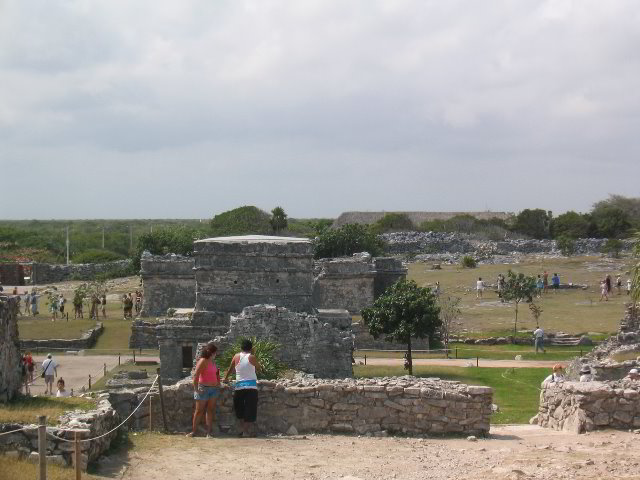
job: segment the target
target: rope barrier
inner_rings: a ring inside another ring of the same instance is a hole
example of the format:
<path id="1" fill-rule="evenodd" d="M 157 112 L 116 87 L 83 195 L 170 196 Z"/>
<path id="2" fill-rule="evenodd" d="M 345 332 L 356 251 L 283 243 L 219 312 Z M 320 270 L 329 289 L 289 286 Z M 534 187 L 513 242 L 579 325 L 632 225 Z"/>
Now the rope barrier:
<path id="1" fill-rule="evenodd" d="M 19 429 L 6 432 L 4 432 L 0 433 L 0 436 L 7 435 L 9 434 L 18 432 L 30 429 L 33 427 L 24 427 Z"/>
<path id="2" fill-rule="evenodd" d="M 147 398 L 151 392 L 157 381 L 159 377 L 157 374 L 154 381 L 147 392 L 142 400 L 131 413 L 128 417 L 117 426 L 105 433 L 96 437 L 88 439 L 82 439 L 78 442 L 88 442 L 99 439 L 108 435 L 112 433 L 118 429 L 128 421 L 142 405 Z M 75 443 L 75 440 L 70 440 L 60 437 L 56 436 L 49 432 L 47 432 L 48 435 L 58 440 L 69 443 Z M 71 429 L 56 429 L 61 430 L 68 432 L 76 431 Z"/>

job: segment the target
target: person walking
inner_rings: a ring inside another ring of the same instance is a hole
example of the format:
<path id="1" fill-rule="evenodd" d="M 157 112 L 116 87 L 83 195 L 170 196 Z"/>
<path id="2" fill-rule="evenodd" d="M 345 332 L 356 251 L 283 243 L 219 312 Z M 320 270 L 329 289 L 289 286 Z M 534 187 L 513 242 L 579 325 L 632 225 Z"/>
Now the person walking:
<path id="1" fill-rule="evenodd" d="M 54 296 L 49 298 L 51 298 L 50 310 L 52 315 L 51 321 L 54 322 L 57 318 L 59 305 L 58 307 L 58 297 Z"/>
<path id="2" fill-rule="evenodd" d="M 622 285 L 622 281 L 621 276 L 622 275 L 618 274 L 616 279 L 616 283 L 617 295 L 621 295 Z"/>
<path id="3" fill-rule="evenodd" d="M 106 311 L 106 306 L 107 302 L 106 298 L 106 294 L 103 294 L 100 302 L 103 319 L 105 319 L 107 318 Z"/>
<path id="4" fill-rule="evenodd" d="M 537 354 L 539 349 L 543 351 L 543 353 L 547 353 L 544 347 L 544 330 L 540 327 L 538 326 L 536 330 L 533 333 L 534 336 L 535 352 Z"/>
<path id="5" fill-rule="evenodd" d="M 607 295 L 610 295 L 612 291 L 612 283 L 611 278 L 609 274 L 608 273 L 605 277 L 605 283 L 607 290 Z"/>
<path id="6" fill-rule="evenodd" d="M 227 382 L 231 371 L 235 369 L 236 378 L 233 403 L 236 418 L 242 422 L 242 431 L 239 436 L 255 436 L 255 432 L 249 433 L 250 425 L 254 424 L 257 418 L 258 391 L 257 388 L 257 373 L 260 369 L 260 365 L 256 357 L 253 353 L 253 346 L 250 340 L 246 339 L 242 341 L 241 348 L 242 351 L 234 356 L 224 378 L 224 382 Z"/>
<path id="7" fill-rule="evenodd" d="M 33 358 L 31 352 L 27 352 L 25 356 L 25 361 L 27 369 L 29 382 L 32 383 L 34 382 L 34 374 L 35 366 Z"/>
<path id="8" fill-rule="evenodd" d="M 186 436 L 191 437 L 196 436 L 198 426 L 203 415 L 205 416 L 205 421 L 207 432 L 207 437 L 212 436 L 212 430 L 215 418 L 215 411 L 217 399 L 219 395 L 220 381 L 220 372 L 215 362 L 217 347 L 212 343 L 208 343 L 202 350 L 193 375 L 194 399 L 196 402 L 196 409 L 192 418 L 192 431 Z"/>
<path id="9" fill-rule="evenodd" d="M 543 289 L 544 293 L 547 293 L 548 288 L 549 284 L 548 277 L 548 272 L 545 270 L 544 269 L 542 279 L 543 277 Z"/>
<path id="10" fill-rule="evenodd" d="M 476 283 L 476 298 L 481 300 L 483 296 L 484 284 L 481 277 L 479 277 Z"/>
<path id="11" fill-rule="evenodd" d="M 28 316 L 30 311 L 31 305 L 31 297 L 27 290 L 24 293 L 25 297 L 24 304 L 24 315 L 26 315 Z"/>
<path id="12" fill-rule="evenodd" d="M 36 316 L 38 314 L 38 310 L 37 297 L 38 297 L 37 293 L 34 288 L 34 290 L 32 290 L 31 299 L 31 308 L 32 316 Z"/>
<path id="13" fill-rule="evenodd" d="M 45 382 L 45 394 L 53 395 L 53 390 L 54 374 L 57 378 L 57 363 L 53 360 L 52 356 L 53 355 L 49 353 L 44 361 L 42 365 L 43 371 L 43 375 Z"/>
<path id="14" fill-rule="evenodd" d="M 600 282 L 601 297 L 600 297 L 599 301 L 602 301 L 603 299 L 606 301 L 608 301 L 608 292 L 606 284 L 606 283 L 604 280 Z"/>
<path id="15" fill-rule="evenodd" d="M 60 318 L 62 319 L 64 316 L 64 310 L 66 302 L 66 300 L 62 293 L 61 295 L 60 293 L 59 303 L 58 301 L 59 305 Z"/>
<path id="16" fill-rule="evenodd" d="M 537 293 L 537 298 L 541 298 L 543 291 L 544 287 L 543 280 L 540 274 L 539 276 L 538 274 L 536 283 Z"/>

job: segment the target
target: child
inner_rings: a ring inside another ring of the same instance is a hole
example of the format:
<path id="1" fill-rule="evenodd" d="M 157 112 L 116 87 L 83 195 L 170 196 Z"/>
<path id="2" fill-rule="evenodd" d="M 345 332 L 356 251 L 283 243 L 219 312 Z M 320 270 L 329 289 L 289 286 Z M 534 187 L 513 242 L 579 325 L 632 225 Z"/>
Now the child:
<path id="1" fill-rule="evenodd" d="M 60 377 L 57 382 L 57 390 L 56 397 L 70 397 L 69 393 L 65 388 L 65 383 L 64 378 Z"/>

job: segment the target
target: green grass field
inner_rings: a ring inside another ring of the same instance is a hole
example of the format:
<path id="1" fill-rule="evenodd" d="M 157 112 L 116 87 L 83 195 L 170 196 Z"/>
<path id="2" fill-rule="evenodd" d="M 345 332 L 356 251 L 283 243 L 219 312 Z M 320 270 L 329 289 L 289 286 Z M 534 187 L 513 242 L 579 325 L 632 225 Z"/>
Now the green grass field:
<path id="1" fill-rule="evenodd" d="M 494 388 L 493 402 L 499 406 L 500 411 L 492 415 L 491 423 L 498 424 L 527 423 L 537 413 L 539 400 L 539 388 L 542 381 L 549 373 L 549 369 L 541 368 L 524 368 L 512 369 L 463 367 L 417 366 L 414 370 L 414 375 L 420 377 L 436 377 L 447 380 L 453 380 L 473 385 L 489 386 Z M 386 367 L 354 365 L 354 376 L 360 378 L 392 376 L 400 376 L 406 373 L 402 367 Z"/>
<path id="2" fill-rule="evenodd" d="M 155 378 L 157 369 L 160 365 L 136 365 L 131 361 L 118 366 L 107 372 L 107 375 L 101 378 L 96 382 L 92 386 L 91 391 L 95 391 L 104 389 L 107 381 L 111 379 L 116 373 L 129 371 L 133 371 L 146 370 L 148 375 L 151 379 Z"/>
<path id="3" fill-rule="evenodd" d="M 560 290 L 555 294 L 551 292 L 536 300 L 543 310 L 540 322 L 542 327 L 550 331 L 561 331 L 574 334 L 578 333 L 597 332 L 605 334 L 617 331 L 618 325 L 623 312 L 623 304 L 627 299 L 625 294 L 617 295 L 615 290 L 608 302 L 600 302 L 599 282 L 608 272 L 614 281 L 616 273 L 621 273 L 625 283 L 630 260 L 599 257 L 544 258 L 529 256 L 523 258 L 521 263 L 513 265 L 481 265 L 474 269 L 464 269 L 457 265 L 441 264 L 441 270 L 432 270 L 429 263 L 413 263 L 409 265 L 408 278 L 415 280 L 420 286 L 432 286 L 439 281 L 444 294 L 462 297 L 462 329 L 472 333 L 470 336 L 487 335 L 500 336 L 513 333 L 514 305 L 500 302 L 495 292 L 490 289 L 485 290 L 483 299 L 476 300 L 475 282 L 480 277 L 487 283 L 495 284 L 498 273 L 506 274 L 509 269 L 536 276 L 546 270 L 550 277 L 555 272 L 559 273 L 562 283 L 588 284 L 588 290 Z M 519 307 L 518 329 L 534 329 L 535 323 L 525 303 Z"/>
<path id="4" fill-rule="evenodd" d="M 14 422 L 21 423 L 37 423 L 37 416 L 42 415 L 46 416 L 48 425 L 57 425 L 59 416 L 68 411 L 78 409 L 86 411 L 96 407 L 96 403 L 93 399 L 87 398 L 71 397 L 67 398 L 45 397 L 40 396 L 38 397 L 19 397 L 15 400 L 6 404 L 0 404 L 0 423 Z"/>

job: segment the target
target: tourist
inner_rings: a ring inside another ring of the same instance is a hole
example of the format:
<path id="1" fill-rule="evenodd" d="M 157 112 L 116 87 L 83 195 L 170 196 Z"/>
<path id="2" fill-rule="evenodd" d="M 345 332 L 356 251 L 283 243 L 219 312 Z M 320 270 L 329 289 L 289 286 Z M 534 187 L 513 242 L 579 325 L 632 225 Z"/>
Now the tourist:
<path id="1" fill-rule="evenodd" d="M 34 380 L 34 374 L 35 366 L 33 358 L 31 352 L 26 352 L 28 353 L 24 356 L 27 369 L 29 380 L 32 383 Z"/>
<path id="2" fill-rule="evenodd" d="M 434 287 L 433 292 L 436 297 L 440 295 L 440 285 L 439 281 L 437 281 Z"/>
<path id="3" fill-rule="evenodd" d="M 620 295 L 621 295 L 622 283 L 621 275 L 619 274 L 618 273 L 616 280 L 616 284 L 617 294 Z"/>
<path id="4" fill-rule="evenodd" d="M 198 426 L 203 415 L 205 415 L 205 420 L 207 431 L 207 437 L 212 436 L 212 429 L 214 421 L 217 398 L 219 394 L 220 380 L 220 372 L 215 362 L 217 347 L 212 343 L 208 343 L 202 350 L 193 375 L 194 399 L 196 402 L 196 409 L 193 415 L 192 422 L 192 430 L 187 436 L 192 437 L 196 436 Z"/>
<path id="5" fill-rule="evenodd" d="M 30 395 L 29 381 L 26 356 L 21 356 L 19 363 L 19 369 L 21 381 L 21 384 L 23 384 L 25 389 L 25 395 Z"/>
<path id="6" fill-rule="evenodd" d="M 19 295 L 16 297 L 16 301 L 17 313 L 18 315 L 22 316 L 21 297 Z"/>
<path id="7" fill-rule="evenodd" d="M 537 297 L 540 298 L 541 298 L 544 287 L 543 281 L 541 275 L 539 275 L 538 274 L 536 283 L 537 293 Z"/>
<path id="8" fill-rule="evenodd" d="M 533 332 L 535 348 L 535 353 L 537 354 L 539 349 L 540 349 L 545 353 L 547 352 L 546 351 L 544 347 L 544 332 L 542 328 L 538 326 L 536 330 Z"/>
<path id="9" fill-rule="evenodd" d="M 103 294 L 100 302 L 103 319 L 105 319 L 107 318 L 106 311 L 106 294 Z"/>
<path id="10" fill-rule="evenodd" d="M 60 293 L 59 306 L 60 318 L 63 318 L 64 316 L 64 309 L 66 302 L 66 300 L 62 293 L 61 295 Z"/>
<path id="11" fill-rule="evenodd" d="M 631 279 L 627 279 L 626 286 L 626 291 L 627 295 L 630 295 L 631 291 L 632 282 Z"/>
<path id="12" fill-rule="evenodd" d="M 546 293 L 548 289 L 548 273 L 545 269 L 543 272 L 543 289 L 544 293 Z"/>
<path id="13" fill-rule="evenodd" d="M 16 296 L 17 294 L 18 296 L 18 288 L 16 287 L 14 287 L 12 291 L 12 295 Z"/>
<path id="14" fill-rule="evenodd" d="M 624 380 L 636 382 L 640 381 L 640 374 L 637 368 L 632 368 L 629 372 L 627 376 L 622 380 Z"/>
<path id="15" fill-rule="evenodd" d="M 555 364 L 552 370 L 552 374 L 545 378 L 541 386 L 544 388 L 550 386 L 551 384 L 565 382 L 564 373 L 564 367 L 560 364 Z"/>
<path id="16" fill-rule="evenodd" d="M 582 382 L 589 382 L 593 381 L 593 376 L 592 376 L 590 367 L 587 365 L 583 365 L 580 370 L 580 376 L 579 381 Z"/>
<path id="17" fill-rule="evenodd" d="M 497 277 L 497 289 L 498 297 L 501 298 L 502 298 L 502 294 L 504 285 L 504 278 L 502 274 L 500 272 Z"/>
<path id="18" fill-rule="evenodd" d="M 601 300 L 605 299 L 605 301 L 608 301 L 608 292 L 607 288 L 606 283 L 605 281 L 601 281 L 600 284 L 601 296 L 599 300 L 599 301 L 603 301 Z"/>
<path id="19" fill-rule="evenodd" d="M 45 381 L 45 394 L 53 395 L 53 389 L 54 373 L 57 378 L 57 364 L 52 358 L 52 354 L 49 353 L 44 361 L 42 365 L 43 371 L 42 375 Z"/>
<path id="20" fill-rule="evenodd" d="M 135 306 L 136 316 L 138 316 L 141 310 L 142 300 L 142 291 L 136 290 L 135 297 Z"/>
<path id="21" fill-rule="evenodd" d="M 483 297 L 484 283 L 481 277 L 479 277 L 477 282 L 476 283 L 476 290 L 477 294 L 476 297 L 477 299 L 481 299 Z"/>
<path id="22" fill-rule="evenodd" d="M 33 289 L 31 295 L 31 307 L 32 315 L 35 316 L 38 314 L 38 310 L 37 299 L 38 295 L 35 289 Z"/>
<path id="23" fill-rule="evenodd" d="M 242 341 L 241 347 L 242 351 L 234 356 L 224 378 L 224 382 L 227 381 L 231 371 L 235 369 L 236 378 L 234 394 L 234 408 L 237 419 L 242 422 L 242 431 L 239 436 L 255 436 L 255 432 L 250 434 L 249 429 L 250 425 L 255 423 L 257 416 L 258 393 L 257 386 L 257 377 L 256 372 L 260 370 L 260 365 L 256 357 L 253 353 L 253 346 L 250 340 L 246 339 Z"/>
<path id="24" fill-rule="evenodd" d="M 57 382 L 57 388 L 56 397 L 68 397 L 70 396 L 69 392 L 65 389 L 65 383 L 64 378 L 60 377 Z"/>
<path id="25" fill-rule="evenodd" d="M 557 273 L 554 273 L 552 277 L 552 288 L 554 291 L 555 294 L 559 288 L 560 284 L 560 279 Z"/>
<path id="26" fill-rule="evenodd" d="M 52 314 L 52 316 L 51 320 L 53 323 L 57 319 L 58 309 L 58 299 L 56 296 L 52 296 L 50 302 L 51 302 L 50 306 L 50 310 Z"/>
<path id="27" fill-rule="evenodd" d="M 611 278 L 609 274 L 608 273 L 605 277 L 605 283 L 607 290 L 607 295 L 610 295 L 612 290 L 612 285 Z"/>
<path id="28" fill-rule="evenodd" d="M 29 313 L 31 305 L 31 297 L 27 290 L 24 293 L 25 297 L 24 304 L 24 315 L 29 315 Z"/>
<path id="29" fill-rule="evenodd" d="M 78 295 L 75 295 L 73 300 L 74 310 L 74 319 L 81 318 L 83 318 L 83 300 L 81 296 L 82 295 L 76 294 Z"/>

